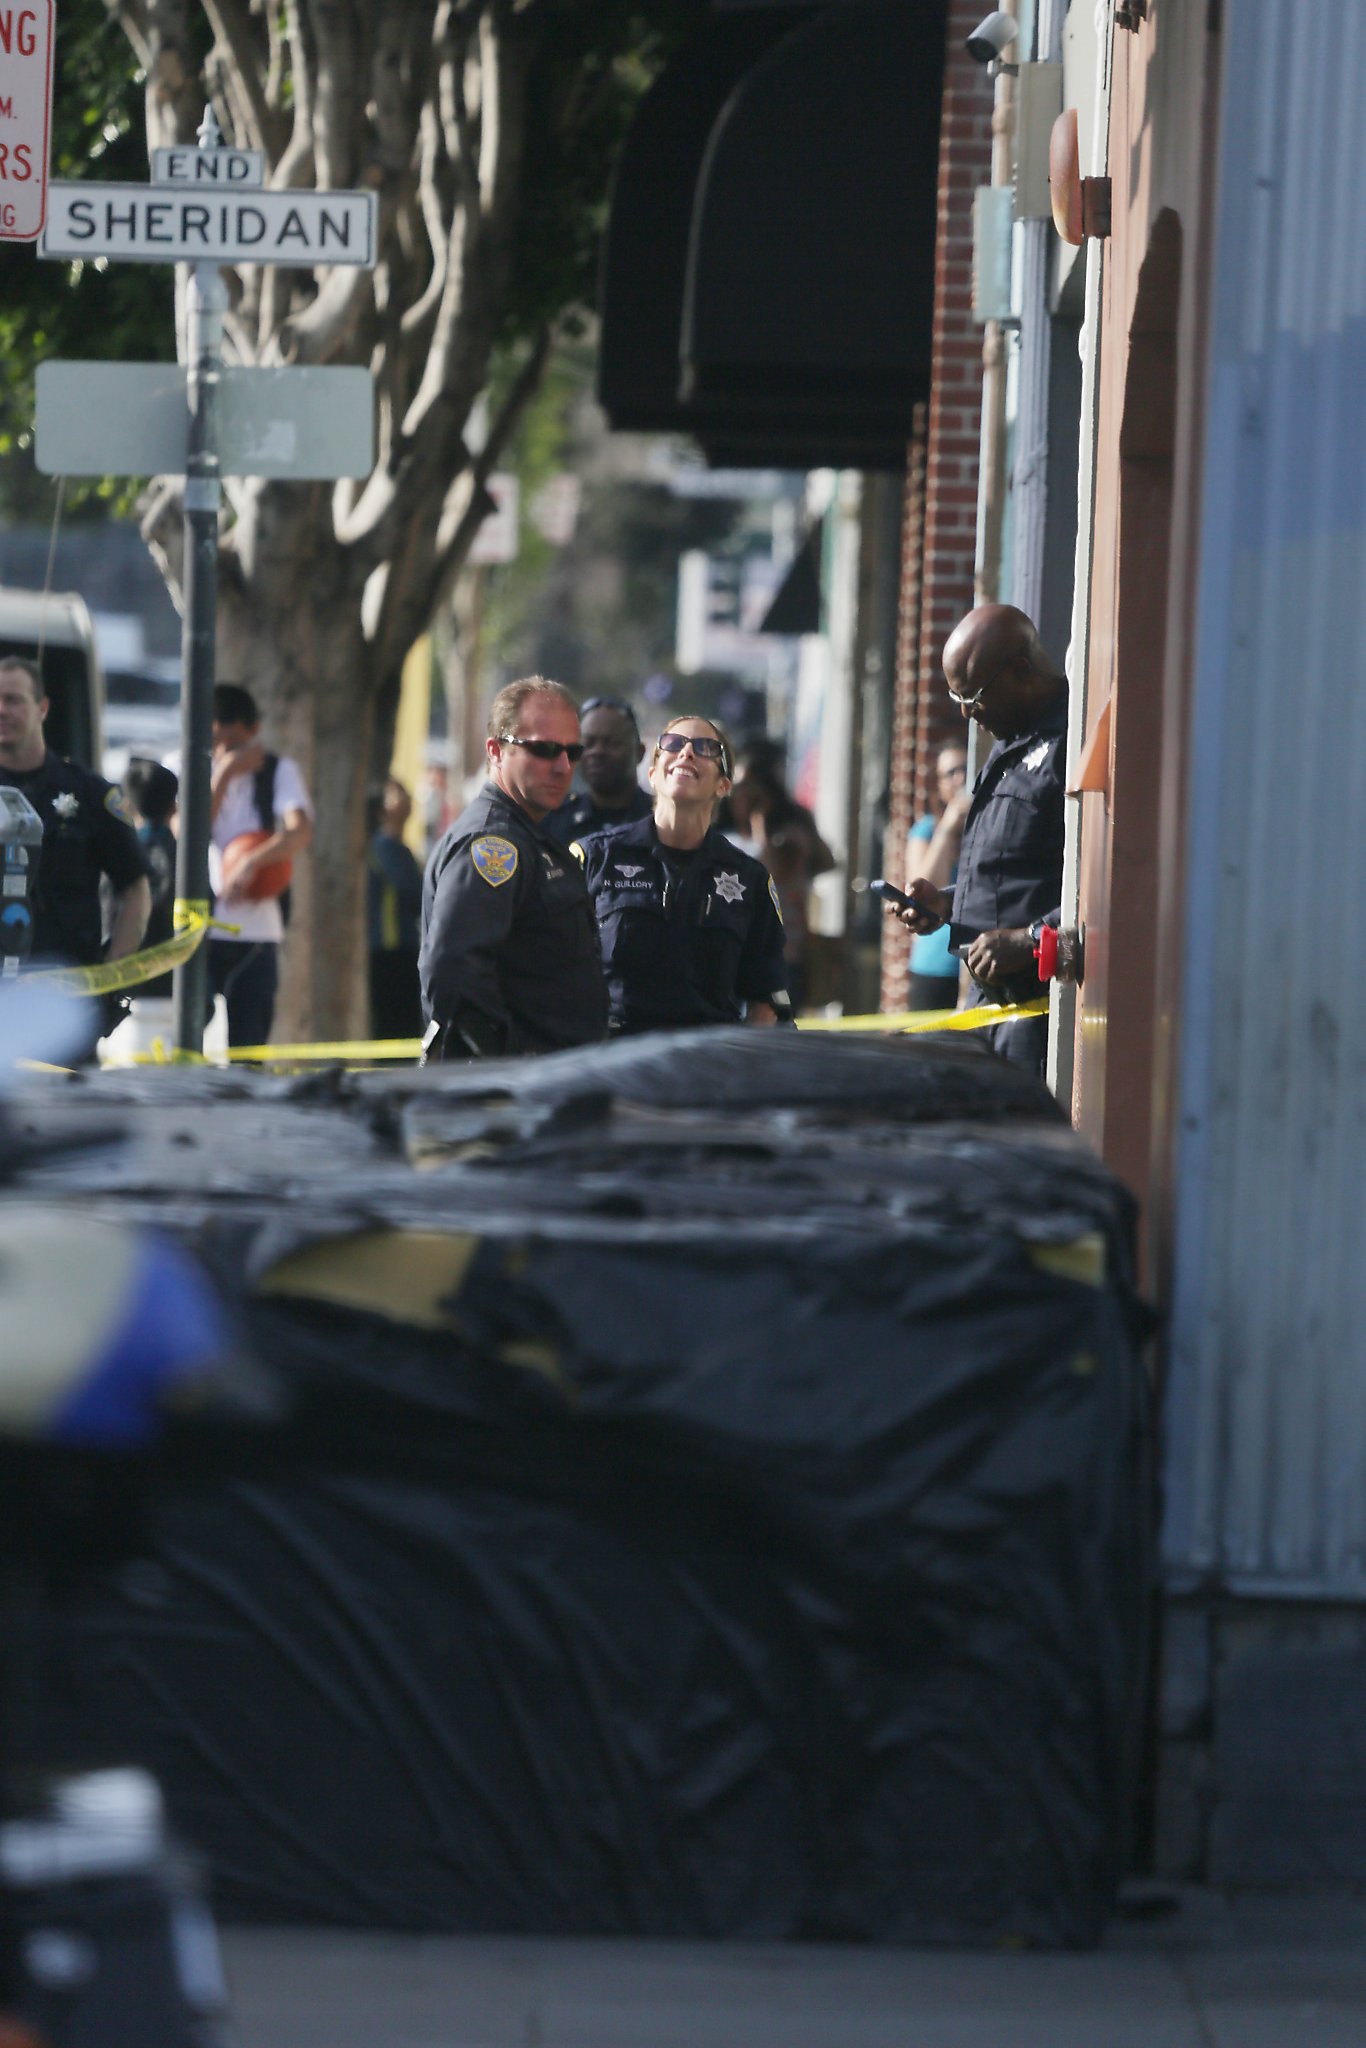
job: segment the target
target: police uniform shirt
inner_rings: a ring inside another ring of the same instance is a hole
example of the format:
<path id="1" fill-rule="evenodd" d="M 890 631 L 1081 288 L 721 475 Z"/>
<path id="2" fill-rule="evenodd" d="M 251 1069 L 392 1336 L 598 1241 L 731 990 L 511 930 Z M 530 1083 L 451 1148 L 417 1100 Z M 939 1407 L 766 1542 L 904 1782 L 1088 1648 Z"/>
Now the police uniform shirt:
<path id="1" fill-rule="evenodd" d="M 613 1029 L 629 1032 L 737 1022 L 746 1002 L 763 1001 L 782 1011 L 788 1007 L 783 928 L 775 890 L 767 870 L 713 827 L 690 856 L 661 845 L 652 817 L 624 829 L 598 835 L 580 843 L 586 880 L 598 921 Z"/>
<path id="2" fill-rule="evenodd" d="M 124 809 L 120 792 L 101 776 L 48 750 L 39 769 L 28 771 L 0 770 L 0 779 L 21 791 L 41 818 L 43 834 L 38 877 L 33 957 L 90 965 L 100 961 L 104 946 L 99 881 L 104 874 L 118 893 L 149 874 L 148 864 Z"/>
<path id="3" fill-rule="evenodd" d="M 606 1031 L 606 1001 L 594 919 L 578 863 L 497 786 L 488 783 L 435 847 L 424 876 L 420 976 L 424 1015 L 446 1026 L 468 1005 L 505 1032 L 507 1052 L 547 1051 L 600 1040 Z"/>
<path id="4" fill-rule="evenodd" d="M 637 822 L 653 814 L 652 797 L 638 786 L 627 805 L 619 810 L 603 810 L 588 791 L 576 792 L 544 820 L 543 829 L 566 847 L 593 835 Z"/>
<path id="5" fill-rule="evenodd" d="M 965 825 L 954 891 L 951 936 L 953 951 L 965 952 L 975 936 L 984 931 L 1021 929 L 1059 909 L 1062 875 L 1067 697 L 1063 690 L 1052 707 L 1039 717 L 1029 732 L 995 744 L 976 780 Z M 1038 995 L 1038 979 L 1032 968 L 990 992 Z"/>

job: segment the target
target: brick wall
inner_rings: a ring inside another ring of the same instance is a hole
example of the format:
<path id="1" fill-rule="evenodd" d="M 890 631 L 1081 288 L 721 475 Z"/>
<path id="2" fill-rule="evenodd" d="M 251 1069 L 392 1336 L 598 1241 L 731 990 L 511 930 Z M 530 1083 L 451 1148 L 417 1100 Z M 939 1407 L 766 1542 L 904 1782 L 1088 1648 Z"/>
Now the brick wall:
<path id="1" fill-rule="evenodd" d="M 908 454 L 901 607 L 890 779 L 890 814 L 883 868 L 890 879 L 899 879 L 906 831 L 928 807 L 933 759 L 946 738 L 962 738 L 963 722 L 946 700 L 939 652 L 954 625 L 973 604 L 981 408 L 983 331 L 971 315 L 972 207 L 976 186 L 990 181 L 993 90 L 984 70 L 967 55 L 963 42 L 983 17 L 981 0 L 952 0 L 948 12 L 945 83 L 940 135 L 938 217 L 930 400 Z M 894 1010 L 905 1006 L 908 939 L 900 925 L 886 919 L 882 955 L 882 1008 Z"/>
<path id="2" fill-rule="evenodd" d="M 907 467 L 902 527 L 901 576 L 897 627 L 895 680 L 889 785 L 889 822 L 883 850 L 883 873 L 892 882 L 901 884 L 907 826 L 917 815 L 916 779 L 918 692 L 913 683 L 919 668 L 924 510 L 928 429 L 928 406 L 916 407 Z M 884 913 L 881 961 L 881 1009 L 897 1011 L 904 1006 L 911 939 L 905 928 Z"/>

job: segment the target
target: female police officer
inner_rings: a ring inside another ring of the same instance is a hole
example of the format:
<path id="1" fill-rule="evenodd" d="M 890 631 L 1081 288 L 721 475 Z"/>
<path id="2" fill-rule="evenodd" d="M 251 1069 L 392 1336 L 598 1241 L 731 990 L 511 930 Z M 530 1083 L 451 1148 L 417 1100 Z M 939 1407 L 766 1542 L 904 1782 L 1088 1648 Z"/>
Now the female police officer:
<path id="1" fill-rule="evenodd" d="M 629 1032 L 745 1021 L 759 1025 L 792 1020 L 785 983 L 784 938 L 776 893 L 766 870 L 712 827 L 714 808 L 730 788 L 731 750 L 723 729 L 703 717 L 687 716 L 672 720 L 657 742 L 649 775 L 654 798 L 653 815 L 621 829 L 590 836 L 579 847 L 599 927 L 613 1031 Z"/>

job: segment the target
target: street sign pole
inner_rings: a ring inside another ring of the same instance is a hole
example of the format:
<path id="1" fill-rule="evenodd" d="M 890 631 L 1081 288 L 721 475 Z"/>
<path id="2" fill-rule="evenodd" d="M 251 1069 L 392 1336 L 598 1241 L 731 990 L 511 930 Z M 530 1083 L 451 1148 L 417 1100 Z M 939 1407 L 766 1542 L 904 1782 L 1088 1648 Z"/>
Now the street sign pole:
<path id="1" fill-rule="evenodd" d="M 197 147 L 156 151 L 153 186 L 141 187 L 86 181 L 53 183 L 39 254 L 49 260 L 190 262 L 186 369 L 140 364 L 99 366 L 96 416 L 82 399 L 75 439 L 67 417 L 77 364 L 39 366 L 36 460 L 43 473 L 112 474 L 124 463 L 144 471 L 151 452 L 173 473 L 178 449 L 185 448 L 180 825 L 176 880 L 177 928 L 209 913 L 212 747 L 219 519 L 222 474 L 317 479 L 368 475 L 374 453 L 370 374 L 347 365 L 284 371 L 222 365 L 222 335 L 228 296 L 220 266 L 375 267 L 379 208 L 375 191 L 265 189 L 262 152 L 224 148 L 212 107 L 206 107 Z M 208 945 L 201 945 L 174 975 L 174 1037 L 178 1051 L 201 1052 L 208 1005 Z"/>
<path id="2" fill-rule="evenodd" d="M 208 859 L 211 825 L 212 697 L 214 688 L 219 515 L 221 496 L 216 413 L 227 290 L 217 265 L 196 264 L 189 285 L 187 352 L 189 417 L 184 512 L 180 815 L 176 885 L 176 924 L 181 926 L 194 916 L 208 917 L 210 900 Z M 175 971 L 173 982 L 173 1026 L 176 1049 L 201 1053 L 208 1005 L 208 938 Z M 212 108 L 207 108 L 198 136 L 202 148 L 217 148 L 220 138 Z"/>

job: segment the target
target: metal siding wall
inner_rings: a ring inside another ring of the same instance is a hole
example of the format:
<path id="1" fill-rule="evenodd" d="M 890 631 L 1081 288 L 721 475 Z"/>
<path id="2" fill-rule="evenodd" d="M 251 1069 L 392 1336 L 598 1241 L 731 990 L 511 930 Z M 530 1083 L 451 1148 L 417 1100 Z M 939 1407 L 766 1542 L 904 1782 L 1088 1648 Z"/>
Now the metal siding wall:
<path id="1" fill-rule="evenodd" d="M 1166 1557 L 1172 1579 L 1212 1578 L 1237 1590 L 1366 1599 L 1366 1240 L 1360 1192 L 1366 1155 L 1366 132 L 1366 8 L 1317 0 L 1232 0 L 1223 13 L 1224 79 L 1193 724 L 1189 891 L 1177 1234 L 1169 1388 Z"/>

